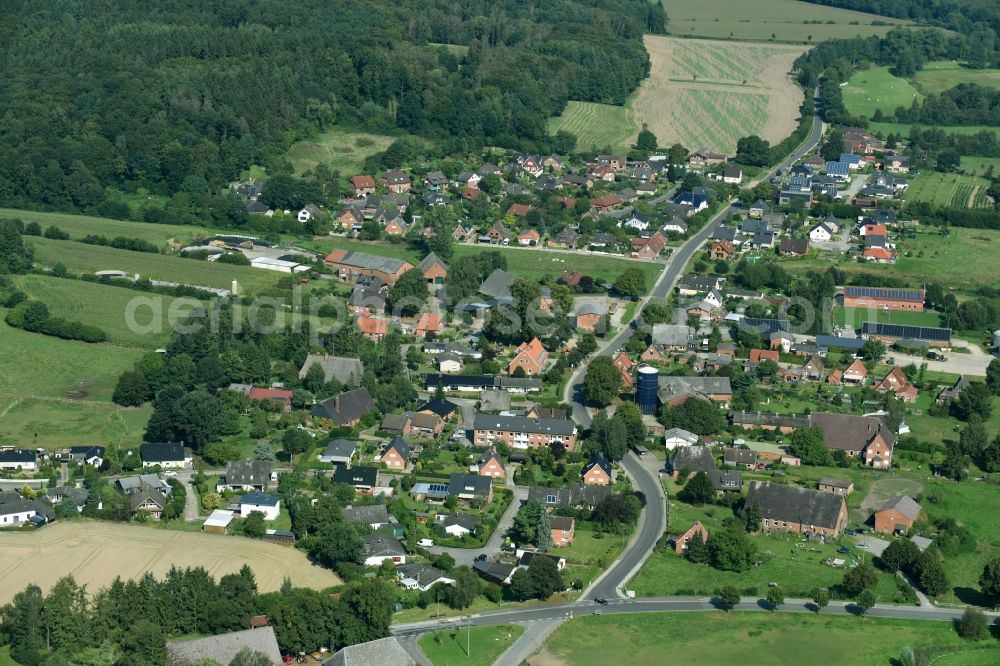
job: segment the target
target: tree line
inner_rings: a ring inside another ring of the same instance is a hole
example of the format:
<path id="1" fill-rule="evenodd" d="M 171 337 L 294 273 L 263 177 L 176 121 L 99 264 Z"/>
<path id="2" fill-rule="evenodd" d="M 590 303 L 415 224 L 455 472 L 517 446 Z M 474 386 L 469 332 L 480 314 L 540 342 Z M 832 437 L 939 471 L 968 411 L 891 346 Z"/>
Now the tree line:
<path id="1" fill-rule="evenodd" d="M 218 189 L 254 162 L 278 166 L 290 143 L 341 123 L 381 133 L 411 133 L 445 143 L 462 153 L 481 145 L 551 148 L 545 120 L 559 113 L 569 99 L 621 104 L 650 70 L 642 34 L 664 31 L 666 18 L 661 2 L 552 0 L 543 11 L 516 0 L 462 3 L 370 0 L 358 3 L 299 2 L 278 11 L 264 0 L 231 0 L 222 7 L 184 0 L 154 6 L 133 0 L 106 5 L 70 0 L 56 6 L 16 0 L 0 32 L 8 76 L 0 107 L 0 201 L 5 205 L 95 211 L 122 207 L 106 195 L 107 188 L 197 199 L 217 197 Z M 469 50 L 461 56 L 433 43 L 464 45 Z M 83 71 L 72 63 L 90 63 Z M 224 199 L 214 208 L 225 211 Z"/>

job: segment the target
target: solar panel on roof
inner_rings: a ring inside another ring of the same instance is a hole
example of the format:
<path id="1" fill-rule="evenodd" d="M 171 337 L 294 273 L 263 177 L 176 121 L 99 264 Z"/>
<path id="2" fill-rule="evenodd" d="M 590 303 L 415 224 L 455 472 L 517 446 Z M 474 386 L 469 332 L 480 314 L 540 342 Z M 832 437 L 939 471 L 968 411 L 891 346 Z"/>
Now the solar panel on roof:
<path id="1" fill-rule="evenodd" d="M 854 297 L 861 297 L 880 298 L 896 300 L 923 300 L 923 290 L 895 289 L 871 287 L 845 287 L 845 294 Z"/>
<path id="2" fill-rule="evenodd" d="M 449 490 L 449 486 L 446 484 L 442 484 L 434 483 L 428 485 L 429 491 L 445 492 Z"/>
<path id="3" fill-rule="evenodd" d="M 872 322 L 864 322 L 862 329 L 862 333 L 898 338 L 911 338 L 919 340 L 936 341 L 949 341 L 952 333 L 951 328 L 939 328 L 897 324 L 888 324 Z"/>

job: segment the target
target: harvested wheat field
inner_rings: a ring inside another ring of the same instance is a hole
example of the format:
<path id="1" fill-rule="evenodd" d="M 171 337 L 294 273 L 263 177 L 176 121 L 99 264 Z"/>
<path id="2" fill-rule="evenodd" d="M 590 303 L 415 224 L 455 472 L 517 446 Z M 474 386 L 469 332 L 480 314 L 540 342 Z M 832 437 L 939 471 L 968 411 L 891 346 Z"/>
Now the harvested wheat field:
<path id="1" fill-rule="evenodd" d="M 690 40 L 647 35 L 644 42 L 651 59 L 651 74 L 641 85 L 632 104 L 633 118 L 638 126 L 646 123 L 657 137 L 661 146 L 678 142 L 692 150 L 704 147 L 732 154 L 740 137 L 756 134 L 774 144 L 789 136 L 796 127 L 803 95 L 789 75 L 793 62 L 807 48 L 796 46 L 705 40 Z"/>
<path id="2" fill-rule="evenodd" d="M 237 571 L 247 563 L 255 573 L 258 588 L 262 591 L 278 590 L 287 575 L 296 586 L 321 589 L 339 584 L 340 580 L 333 572 L 311 564 L 302 552 L 290 547 L 240 537 L 204 534 L 96 521 L 61 521 L 34 532 L 0 532 L 0 604 L 4 604 L 28 584 L 36 584 L 46 591 L 61 577 L 70 575 L 93 591 L 110 583 L 115 577 L 136 578 L 148 571 L 161 578 L 172 566 L 187 567 L 201 566 L 216 578 Z"/>

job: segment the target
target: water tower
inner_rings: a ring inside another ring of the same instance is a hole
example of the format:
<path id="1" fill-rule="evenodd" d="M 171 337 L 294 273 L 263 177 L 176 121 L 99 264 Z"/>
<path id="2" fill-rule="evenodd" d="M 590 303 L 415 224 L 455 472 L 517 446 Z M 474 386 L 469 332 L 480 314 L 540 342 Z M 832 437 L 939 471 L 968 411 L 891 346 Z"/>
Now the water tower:
<path id="1" fill-rule="evenodd" d="M 639 367 L 635 395 L 635 401 L 643 414 L 654 414 L 657 407 L 658 375 L 658 370 L 652 366 L 644 365 Z"/>

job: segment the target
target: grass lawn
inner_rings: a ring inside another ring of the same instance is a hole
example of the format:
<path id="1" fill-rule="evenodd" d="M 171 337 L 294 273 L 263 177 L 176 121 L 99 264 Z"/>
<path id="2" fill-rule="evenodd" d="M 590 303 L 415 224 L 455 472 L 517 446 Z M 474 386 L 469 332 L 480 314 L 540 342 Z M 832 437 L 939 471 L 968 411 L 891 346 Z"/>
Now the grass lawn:
<path id="1" fill-rule="evenodd" d="M 938 93 L 963 83 L 972 83 L 986 87 L 1000 88 L 1000 69 L 973 69 L 962 63 L 955 61 L 936 61 L 927 63 L 915 74 L 914 79 L 917 87 L 925 94 Z"/>
<path id="2" fill-rule="evenodd" d="M 971 156 L 962 156 L 960 160 L 960 170 L 965 173 L 976 176 L 983 176 L 991 167 L 995 173 L 1000 169 L 1000 158 L 975 157 Z"/>
<path id="3" fill-rule="evenodd" d="M 157 294 L 146 294 L 122 287 L 32 274 L 14 278 L 16 285 L 30 297 L 44 302 L 52 315 L 69 319 L 100 327 L 107 332 L 112 343 L 122 346 L 152 350 L 162 346 L 170 339 L 171 332 L 167 323 L 169 309 L 177 299 Z M 149 333 L 143 332 L 154 320 L 154 313 L 147 305 L 136 309 L 132 318 L 139 328 L 130 325 L 126 320 L 126 312 L 130 302 L 152 298 L 164 325 L 157 331 Z"/>
<path id="4" fill-rule="evenodd" d="M 973 646 L 963 651 L 945 655 L 935 658 L 931 663 L 935 666 L 989 666 L 1000 663 L 1000 647 L 991 646 L 987 644 L 982 646 Z"/>
<path id="5" fill-rule="evenodd" d="M 186 284 L 228 289 L 233 279 L 238 280 L 243 294 L 273 286 L 282 275 L 276 272 L 244 266 L 228 265 L 173 256 L 136 252 L 69 241 L 62 241 L 33 237 L 26 241 L 35 247 L 35 257 L 37 262 L 50 267 L 59 261 L 73 273 L 91 273 L 102 270 L 119 270 L 149 278 Z"/>
<path id="6" fill-rule="evenodd" d="M 206 227 L 181 225 L 156 224 L 63 213 L 43 212 L 15 209 L 0 208 L 0 217 L 18 218 L 25 222 L 37 222 L 43 229 L 51 225 L 55 225 L 75 240 L 88 235 L 101 235 L 110 238 L 122 236 L 144 240 L 159 245 L 164 245 L 170 239 L 174 239 L 183 244 L 187 244 L 196 239 L 224 232 Z"/>
<path id="7" fill-rule="evenodd" d="M 748 40 L 814 43 L 827 40 L 886 33 L 894 24 L 905 24 L 901 20 L 791 0 L 758 0 L 754 2 L 733 2 L 729 0 L 670 0 L 665 6 L 669 15 L 668 31 L 673 35 Z M 871 25 L 876 21 L 883 25 Z"/>
<path id="8" fill-rule="evenodd" d="M 906 201 L 921 201 L 959 208 L 979 208 L 988 206 L 986 195 L 990 182 L 983 178 L 961 174 L 926 171 L 914 178 L 903 195 Z"/>
<path id="9" fill-rule="evenodd" d="M 972 290 L 983 284 L 993 284 L 996 274 L 996 259 L 994 249 L 1000 240 L 1000 231 L 984 229 L 952 228 L 949 237 L 944 237 L 937 233 L 917 233 L 916 239 L 903 239 L 899 244 L 901 255 L 896 264 L 874 264 L 853 262 L 845 260 L 832 262 L 823 260 L 782 263 L 783 267 L 793 273 L 811 269 L 821 271 L 832 265 L 849 274 L 865 273 L 874 274 L 882 273 L 907 280 L 911 285 L 923 284 L 931 275 L 935 281 L 949 287 Z"/>
<path id="10" fill-rule="evenodd" d="M 517 625 L 495 625 L 495 626 L 449 629 L 424 635 L 418 641 L 419 647 L 435 666 L 474 666 L 478 665 L 489 666 L 524 633 L 524 628 Z"/>
<path id="11" fill-rule="evenodd" d="M 678 655 L 697 655 L 696 663 L 721 665 L 821 663 L 832 665 L 871 666 L 891 663 L 905 645 L 914 648 L 947 645 L 960 645 L 962 641 L 949 623 L 780 613 L 662 613 L 613 616 L 609 615 L 582 617 L 563 624 L 547 641 L 540 656 L 528 660 L 531 665 L 571 664 L 575 666 L 605 666 L 609 664 L 648 664 L 669 663 L 663 656 L 668 652 Z"/>
<path id="12" fill-rule="evenodd" d="M 591 148 L 599 150 L 609 147 L 613 150 L 627 148 L 638 130 L 628 106 L 616 106 L 591 102 L 569 101 L 562 114 L 549 120 L 547 129 L 553 134 L 561 129 L 576 135 L 578 148 Z"/>
<path id="13" fill-rule="evenodd" d="M 535 250 L 531 249 L 457 244 L 454 247 L 455 257 L 480 254 L 486 251 L 498 251 L 507 259 L 509 271 L 530 280 L 536 280 L 544 276 L 556 277 L 568 271 L 580 269 L 597 280 L 612 282 L 627 268 L 637 267 L 644 271 L 649 289 L 664 269 L 661 263 L 606 256 L 583 256 L 579 253 Z M 421 253 L 411 249 L 406 244 L 383 241 L 374 242 L 338 237 L 331 237 L 304 243 L 306 247 L 319 251 L 328 252 L 334 249 L 353 250 L 406 260 L 416 265 L 422 258 Z"/>
<path id="14" fill-rule="evenodd" d="M 898 106 L 909 108 L 914 99 L 922 100 L 923 96 L 905 79 L 898 78 L 889 72 L 889 68 L 882 66 L 856 72 L 842 89 L 844 106 L 852 113 L 863 115 L 870 118 L 878 108 L 890 116 Z"/>
<path id="15" fill-rule="evenodd" d="M 339 128 L 332 128 L 309 139 L 296 142 L 290 147 L 285 156 L 293 164 L 295 173 L 299 174 L 314 167 L 320 163 L 326 163 L 332 170 L 339 171 L 342 177 L 346 178 L 360 172 L 364 161 L 368 157 L 384 150 L 394 141 L 395 137 L 371 134 Z"/>
<path id="16" fill-rule="evenodd" d="M 103 444 L 114 442 L 119 445 L 133 445 L 139 441 L 152 412 L 152 407 L 148 404 L 138 408 L 122 408 L 110 403 L 56 399 L 21 399 L 0 391 L 0 443 L 28 445 L 52 449 L 84 443 Z"/>
<path id="17" fill-rule="evenodd" d="M 598 539 L 593 531 L 576 528 L 574 539 L 570 545 L 551 549 L 551 553 L 566 558 L 567 562 L 592 565 L 606 566 L 614 560 L 623 548 L 623 538 L 619 535 L 605 533 Z"/>
<path id="18" fill-rule="evenodd" d="M 838 325 L 849 324 L 859 328 L 866 321 L 934 327 L 940 326 L 940 317 L 936 312 L 930 311 L 920 312 L 898 311 L 870 310 L 862 308 L 846 308 L 838 306 L 833 308 L 834 316 L 834 322 Z"/>
<path id="19" fill-rule="evenodd" d="M 869 122 L 869 130 L 874 134 L 884 136 L 890 133 L 901 134 L 904 138 L 908 136 L 911 125 L 906 123 L 874 122 Z M 955 125 L 949 126 L 943 125 L 934 127 L 948 134 L 976 134 L 982 131 L 996 132 L 1000 131 L 1000 128 L 982 125 Z"/>
<path id="20" fill-rule="evenodd" d="M 0 666 L 18 666 L 17 662 L 12 659 L 10 655 L 10 650 L 9 646 L 0 647 Z"/>

